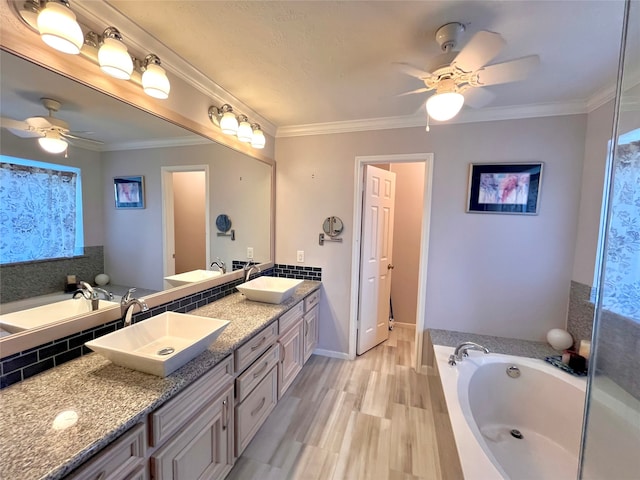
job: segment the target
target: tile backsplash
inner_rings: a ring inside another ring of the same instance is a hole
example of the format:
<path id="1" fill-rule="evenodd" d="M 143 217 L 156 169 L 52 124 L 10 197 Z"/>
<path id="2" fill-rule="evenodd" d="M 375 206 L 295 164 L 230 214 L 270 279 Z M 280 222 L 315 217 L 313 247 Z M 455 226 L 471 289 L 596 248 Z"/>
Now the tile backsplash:
<path id="1" fill-rule="evenodd" d="M 100 326 L 65 337 L 4 358 L 0 358 L 0 388 L 4 388 L 51 368 L 73 359 L 92 352 L 84 343 L 116 330 L 122 327 L 122 320 L 119 319 Z M 167 311 L 185 313 L 207 305 L 226 296 L 237 292 L 236 286 L 244 282 L 242 278 L 153 308 L 146 312 L 137 313 L 133 315 L 134 323 Z M 321 281 L 321 268 L 284 265 L 275 265 L 274 268 L 261 272 L 261 275 L 295 278 Z"/>

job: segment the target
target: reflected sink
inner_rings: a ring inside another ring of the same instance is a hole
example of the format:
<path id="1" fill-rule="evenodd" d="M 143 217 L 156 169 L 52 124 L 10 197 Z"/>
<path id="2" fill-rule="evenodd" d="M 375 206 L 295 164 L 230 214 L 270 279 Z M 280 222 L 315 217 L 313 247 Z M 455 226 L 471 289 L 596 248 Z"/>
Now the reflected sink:
<path id="1" fill-rule="evenodd" d="M 199 269 L 171 276 L 165 277 L 164 278 L 171 286 L 176 287 L 196 282 L 213 278 L 221 275 L 222 273 L 219 271 L 212 271 Z"/>
<path id="2" fill-rule="evenodd" d="M 291 297 L 296 289 L 304 281 L 295 279 L 265 276 L 261 276 L 237 286 L 236 288 L 249 300 L 274 304 L 279 304 Z"/>
<path id="3" fill-rule="evenodd" d="M 167 376 L 206 350 L 217 338 L 228 325 L 229 321 L 173 312 L 165 312 L 116 331 L 92 341 L 86 342 L 85 345 L 117 365 L 163 377 Z"/>
<path id="4" fill-rule="evenodd" d="M 11 313 L 0 315 L 0 328 L 12 333 L 17 333 L 29 329 L 44 326 L 62 320 L 83 314 L 92 312 L 91 302 L 83 298 L 69 299 L 32 308 Z M 100 299 L 99 304 L 99 310 L 101 310 L 119 305 L 119 303 Z"/>

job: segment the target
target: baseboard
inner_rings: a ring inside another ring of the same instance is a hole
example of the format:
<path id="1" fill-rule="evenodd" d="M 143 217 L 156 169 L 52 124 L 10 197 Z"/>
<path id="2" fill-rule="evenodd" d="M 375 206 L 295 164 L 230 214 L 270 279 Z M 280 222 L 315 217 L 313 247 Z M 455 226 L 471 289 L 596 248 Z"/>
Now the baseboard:
<path id="1" fill-rule="evenodd" d="M 415 329 L 416 325 L 415 323 L 408 323 L 398 322 L 394 321 L 393 324 L 394 327 L 400 328 Z"/>
<path id="2" fill-rule="evenodd" d="M 349 356 L 347 353 L 341 352 L 332 351 L 323 349 L 315 349 L 313 353 L 314 354 L 322 356 L 340 359 L 345 360 L 349 360 Z"/>

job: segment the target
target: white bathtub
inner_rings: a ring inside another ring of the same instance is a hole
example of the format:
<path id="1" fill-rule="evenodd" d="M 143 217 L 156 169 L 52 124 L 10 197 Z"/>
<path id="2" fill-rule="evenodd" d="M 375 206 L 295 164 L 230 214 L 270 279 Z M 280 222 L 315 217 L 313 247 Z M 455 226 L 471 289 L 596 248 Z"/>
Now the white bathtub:
<path id="1" fill-rule="evenodd" d="M 551 479 L 555 480 L 576 479 L 586 385 L 585 379 L 571 376 L 541 360 L 521 357 L 470 351 L 468 357 L 454 366 L 447 365 L 453 347 L 435 346 L 436 359 L 465 480 L 488 480 L 492 479 L 531 480 Z M 507 375 L 506 368 L 515 364 L 520 370 L 521 376 L 513 379 Z M 512 429 L 518 429 L 524 438 L 518 439 L 510 434 Z"/>

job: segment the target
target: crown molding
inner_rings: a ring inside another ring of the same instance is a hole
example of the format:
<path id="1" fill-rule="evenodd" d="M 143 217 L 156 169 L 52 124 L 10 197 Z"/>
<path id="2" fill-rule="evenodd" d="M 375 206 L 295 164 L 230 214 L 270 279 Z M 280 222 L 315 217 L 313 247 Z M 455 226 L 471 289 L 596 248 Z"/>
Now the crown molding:
<path id="1" fill-rule="evenodd" d="M 582 101 L 570 102 L 487 108 L 477 110 L 465 109 L 456 117 L 452 121 L 442 122 L 430 121 L 431 125 L 457 124 L 553 116 L 582 114 L 587 113 L 586 103 Z M 419 112 L 410 116 L 398 116 L 335 122 L 288 126 L 278 128 L 276 138 L 328 134 L 345 133 L 372 130 L 379 130 L 414 127 L 426 127 L 426 117 Z"/>
<path id="2" fill-rule="evenodd" d="M 193 135 L 195 136 L 167 138 L 150 140 L 129 142 L 113 143 L 108 144 L 102 147 L 101 151 L 105 152 L 155 148 L 160 148 L 184 146 L 203 145 L 210 145 L 211 141 L 204 137 L 197 135 Z"/>
<path id="3" fill-rule="evenodd" d="M 259 123 L 263 131 L 275 136 L 276 126 L 243 102 L 218 85 L 196 68 L 124 15 L 114 7 L 104 2 L 98 2 L 94 0 L 75 0 L 72 7 L 78 16 L 81 23 L 88 23 L 89 27 L 100 26 L 97 30 L 103 29 L 110 25 L 115 26 L 122 32 L 128 47 L 135 52 L 154 52 L 162 61 L 162 65 L 166 71 L 179 78 L 220 105 L 227 103 L 231 104 L 236 112 L 245 114 L 254 122 Z"/>

